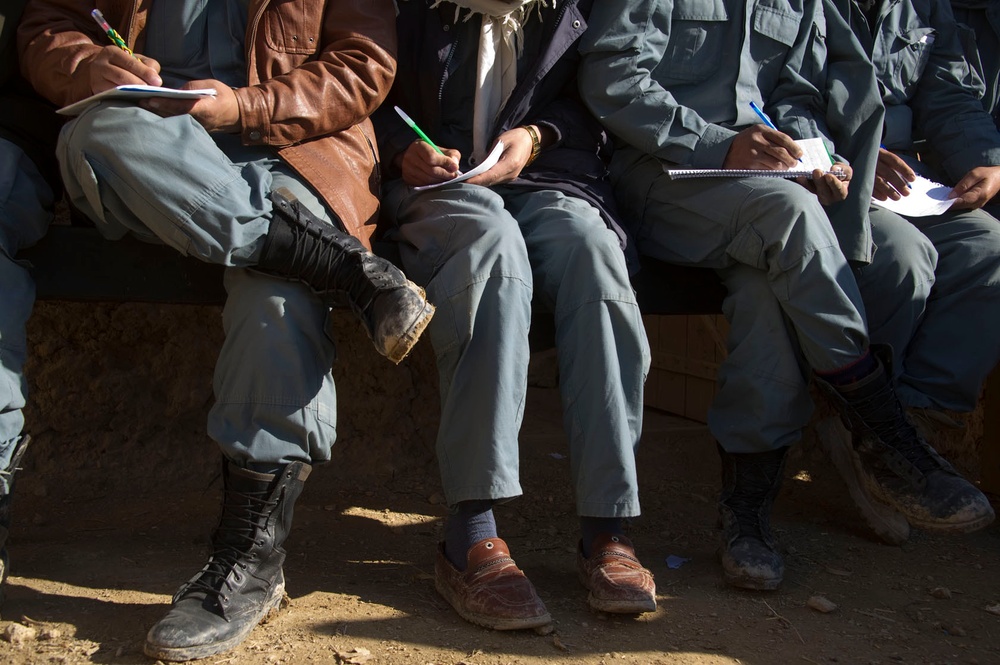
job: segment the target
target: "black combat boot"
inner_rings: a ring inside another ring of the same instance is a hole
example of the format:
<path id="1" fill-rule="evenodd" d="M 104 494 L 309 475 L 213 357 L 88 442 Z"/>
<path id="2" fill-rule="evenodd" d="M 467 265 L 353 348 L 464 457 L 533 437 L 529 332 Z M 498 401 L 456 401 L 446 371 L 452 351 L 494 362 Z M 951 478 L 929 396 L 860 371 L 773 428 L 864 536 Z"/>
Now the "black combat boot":
<path id="1" fill-rule="evenodd" d="M 848 439 L 832 439 L 834 445 L 851 445 L 846 453 L 854 463 L 836 465 L 849 486 L 859 488 L 872 500 L 897 510 L 915 527 L 937 532 L 970 532 L 983 528 L 994 520 L 994 512 L 985 496 L 962 476 L 932 448 L 914 426 L 894 392 L 891 365 L 891 349 L 883 345 L 872 345 L 871 351 L 879 366 L 875 372 L 851 384 L 836 386 L 819 379 L 819 385 L 837 405 L 852 436 Z"/>
<path id="2" fill-rule="evenodd" d="M 282 546 L 291 526 L 294 505 L 311 470 L 309 465 L 298 462 L 287 465 L 279 474 L 264 474 L 226 464 L 224 471 L 224 493 L 222 515 L 212 540 L 213 552 L 204 568 L 177 591 L 170 611 L 147 634 L 144 652 L 152 658 L 173 661 L 183 661 L 202 658 L 234 648 L 283 600 L 285 587 L 282 566 L 286 553 Z"/>
<path id="3" fill-rule="evenodd" d="M 271 196 L 275 211 L 257 269 L 268 274 L 302 281 L 313 289 L 331 306 L 345 298 L 361 320 L 377 351 L 397 364 L 410 352 L 434 314 L 434 307 L 426 301 L 424 290 L 408 280 L 402 272 L 389 261 L 375 255 L 362 245 L 358 239 L 317 218 L 284 187 L 272 192 Z"/>
<path id="4" fill-rule="evenodd" d="M 9 558 L 6 546 L 11 522 L 11 505 L 14 486 L 14 477 L 19 467 L 30 441 L 30 437 L 26 435 L 17 440 L 7 468 L 0 472 L 1 479 L 0 484 L 0 602 L 3 602 L 2 585 L 8 576 L 9 568 Z"/>
<path id="5" fill-rule="evenodd" d="M 728 453 L 719 446 L 722 464 L 723 487 L 719 504 L 720 521 L 722 529 L 720 555 L 725 580 L 728 584 L 741 588 L 755 590 L 774 590 L 780 585 L 784 572 L 784 562 L 770 528 L 770 513 L 781 483 L 787 447 L 761 453 Z"/>

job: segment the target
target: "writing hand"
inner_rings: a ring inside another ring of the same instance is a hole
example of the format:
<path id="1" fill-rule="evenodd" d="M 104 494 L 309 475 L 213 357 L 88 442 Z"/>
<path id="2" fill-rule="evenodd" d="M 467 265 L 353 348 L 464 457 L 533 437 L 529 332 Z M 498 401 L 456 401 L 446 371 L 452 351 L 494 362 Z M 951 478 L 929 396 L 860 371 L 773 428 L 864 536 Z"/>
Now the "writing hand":
<path id="1" fill-rule="evenodd" d="M 138 54 L 133 57 L 117 46 L 110 45 L 103 48 L 89 60 L 87 71 L 92 95 L 122 85 L 146 85 L 161 86 L 162 81 L 159 75 L 160 65 L 156 60 Z"/>
<path id="2" fill-rule="evenodd" d="M 510 182 L 518 176 L 527 164 L 532 152 L 532 139 L 527 130 L 521 127 L 517 127 L 501 134 L 496 140 L 503 142 L 504 148 L 498 163 L 487 171 L 469 179 L 467 183 L 488 186 Z"/>
<path id="3" fill-rule="evenodd" d="M 790 136 L 766 126 L 758 124 L 747 128 L 738 133 L 731 144 L 723 165 L 727 169 L 784 170 L 796 167 L 803 152 Z"/>
<path id="4" fill-rule="evenodd" d="M 841 180 L 834 175 L 818 169 L 813 171 L 811 180 L 803 178 L 797 178 L 796 180 L 816 195 L 821 204 L 825 206 L 840 202 L 847 198 L 850 180 L 853 174 L 853 170 L 849 165 L 837 162 L 831 167 L 831 171 L 839 169 L 843 171 L 846 176 L 846 180 Z"/>
<path id="5" fill-rule="evenodd" d="M 190 99 L 151 98 L 140 101 L 141 106 L 163 117 L 189 114 L 209 132 L 223 132 L 238 131 L 240 127 L 240 115 L 238 103 L 234 90 L 219 80 L 210 79 L 186 82 L 180 89 L 199 89 L 212 88 L 216 90 L 216 96 Z"/>
<path id="6" fill-rule="evenodd" d="M 972 169 L 958 182 L 948 197 L 957 200 L 952 207 L 958 209 L 975 209 L 980 208 L 988 202 L 1000 189 L 1000 166 L 985 166 Z"/>
<path id="7" fill-rule="evenodd" d="M 461 156 L 460 152 L 453 149 L 441 148 L 444 155 L 438 154 L 426 141 L 418 140 L 410 144 L 402 156 L 399 164 L 404 182 L 411 187 L 430 185 L 446 181 L 458 175 Z"/>
<path id="8" fill-rule="evenodd" d="M 884 148 L 879 148 L 873 192 L 873 197 L 878 200 L 892 199 L 897 202 L 901 197 L 909 194 L 909 182 L 916 180 L 916 174 L 906 163 L 903 159 Z"/>

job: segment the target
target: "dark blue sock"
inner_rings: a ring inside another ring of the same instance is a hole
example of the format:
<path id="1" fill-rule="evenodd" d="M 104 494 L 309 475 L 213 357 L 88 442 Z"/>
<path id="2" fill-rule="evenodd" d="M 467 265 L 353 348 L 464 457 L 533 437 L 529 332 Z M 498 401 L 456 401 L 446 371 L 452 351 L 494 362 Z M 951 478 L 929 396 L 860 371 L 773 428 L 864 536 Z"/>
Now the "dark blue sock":
<path id="1" fill-rule="evenodd" d="M 843 386 L 848 385 L 868 376 L 873 373 L 878 369 L 878 363 L 875 357 L 868 350 L 861 358 L 850 365 L 830 372 L 815 372 L 819 377 L 831 384 L 835 386 Z"/>
<path id="2" fill-rule="evenodd" d="M 467 568 L 467 555 L 470 548 L 481 540 L 497 537 L 496 523 L 492 510 L 492 500 L 473 500 L 460 502 L 453 508 L 446 521 L 445 530 L 445 556 L 460 572 Z"/>
<path id="3" fill-rule="evenodd" d="M 618 535 L 623 535 L 623 522 L 622 518 L 615 517 L 611 518 L 587 517 L 580 517 L 582 549 L 584 558 L 589 558 L 591 553 L 591 547 L 596 537 L 603 534 Z"/>

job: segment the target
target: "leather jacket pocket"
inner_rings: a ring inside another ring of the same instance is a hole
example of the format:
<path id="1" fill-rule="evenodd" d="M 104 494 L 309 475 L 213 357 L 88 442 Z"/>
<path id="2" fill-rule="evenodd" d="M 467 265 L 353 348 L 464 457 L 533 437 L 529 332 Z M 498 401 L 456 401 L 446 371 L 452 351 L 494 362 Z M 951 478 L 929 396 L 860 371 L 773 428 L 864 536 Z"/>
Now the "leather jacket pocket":
<path id="1" fill-rule="evenodd" d="M 269 48 L 282 53 L 305 55 L 315 54 L 319 45 L 322 20 L 322 4 L 303 0 L 287 0 L 284 2 L 271 4 L 267 11 L 263 12 L 260 29 L 263 30 L 266 42 Z"/>

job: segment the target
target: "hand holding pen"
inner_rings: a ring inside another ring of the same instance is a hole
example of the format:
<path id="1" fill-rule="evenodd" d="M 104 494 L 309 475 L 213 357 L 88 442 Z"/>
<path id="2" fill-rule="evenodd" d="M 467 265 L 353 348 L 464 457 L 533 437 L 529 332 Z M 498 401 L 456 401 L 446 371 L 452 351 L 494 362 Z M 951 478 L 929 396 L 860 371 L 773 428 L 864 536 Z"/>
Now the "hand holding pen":
<path id="1" fill-rule="evenodd" d="M 91 94 L 98 93 L 121 85 L 142 84 L 158 86 L 163 84 L 159 75 L 160 65 L 153 59 L 133 54 L 119 34 L 107 22 L 99 10 L 95 9 L 91 15 L 112 42 L 89 60 L 88 72 Z"/>
<path id="2" fill-rule="evenodd" d="M 395 111 L 420 139 L 411 143 L 399 158 L 399 165 L 404 182 L 410 186 L 421 186 L 439 183 L 460 175 L 459 166 L 461 155 L 459 151 L 451 149 L 440 149 L 406 113 L 396 106 Z"/>

